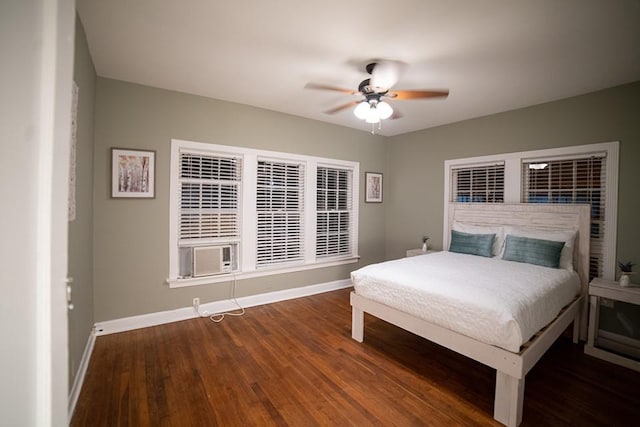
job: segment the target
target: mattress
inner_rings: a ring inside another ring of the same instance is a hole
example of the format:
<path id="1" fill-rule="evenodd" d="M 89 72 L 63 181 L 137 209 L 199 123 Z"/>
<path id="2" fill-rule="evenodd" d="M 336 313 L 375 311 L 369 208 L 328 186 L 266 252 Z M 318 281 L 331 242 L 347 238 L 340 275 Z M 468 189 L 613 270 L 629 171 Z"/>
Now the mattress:
<path id="1" fill-rule="evenodd" d="M 497 346 L 512 352 L 519 352 L 521 345 L 531 339 L 534 334 L 554 320 L 564 306 L 570 303 L 580 292 L 580 281 L 576 272 L 492 258 L 447 252 L 438 252 L 369 265 L 351 273 L 355 292 L 359 295 L 488 344 Z"/>

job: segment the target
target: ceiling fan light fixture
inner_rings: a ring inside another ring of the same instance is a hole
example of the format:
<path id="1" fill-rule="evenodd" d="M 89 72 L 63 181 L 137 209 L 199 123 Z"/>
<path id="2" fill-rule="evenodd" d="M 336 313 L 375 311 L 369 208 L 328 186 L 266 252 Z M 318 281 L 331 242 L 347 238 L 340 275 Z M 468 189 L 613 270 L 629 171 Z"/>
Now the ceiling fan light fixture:
<path id="1" fill-rule="evenodd" d="M 376 106 L 375 110 L 376 109 L 381 120 L 384 120 L 390 118 L 393 113 L 393 109 L 392 108 L 388 103 L 384 102 L 379 102 Z"/>
<path id="2" fill-rule="evenodd" d="M 374 123 L 379 123 L 381 120 L 377 113 L 376 113 L 374 108 L 373 108 L 369 111 L 373 112 L 366 117 L 365 122 L 367 123 L 376 124 Z"/>
<path id="3" fill-rule="evenodd" d="M 365 120 L 368 116 L 370 110 L 370 106 L 368 102 L 367 101 L 363 101 L 358 104 L 354 110 L 354 114 L 358 119 Z"/>
<path id="4" fill-rule="evenodd" d="M 371 102 L 370 100 L 369 105 L 369 109 L 367 112 L 365 120 L 366 123 L 379 123 L 381 119 L 380 118 L 380 113 L 377 108 L 376 109 L 377 103 L 375 102 Z"/>
<path id="5" fill-rule="evenodd" d="M 354 115 L 359 119 L 364 120 L 368 123 L 378 123 L 382 120 L 387 119 L 393 114 L 393 109 L 387 102 L 376 102 L 364 101 L 359 103 L 354 110 Z"/>

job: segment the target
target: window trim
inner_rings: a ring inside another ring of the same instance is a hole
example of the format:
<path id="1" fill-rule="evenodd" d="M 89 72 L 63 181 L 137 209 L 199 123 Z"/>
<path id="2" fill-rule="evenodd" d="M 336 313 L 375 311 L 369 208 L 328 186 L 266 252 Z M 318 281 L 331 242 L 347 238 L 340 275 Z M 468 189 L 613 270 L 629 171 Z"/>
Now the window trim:
<path id="1" fill-rule="evenodd" d="M 170 288 L 219 283 L 278 274 L 282 274 L 354 263 L 361 259 L 358 252 L 359 162 L 264 150 L 235 146 L 229 146 L 176 139 L 172 139 L 170 159 L 169 222 L 169 276 L 166 280 Z M 179 182 L 178 177 L 180 149 L 203 152 L 208 154 L 237 155 L 243 158 L 242 177 L 240 188 L 240 226 L 241 234 L 238 255 L 238 271 L 212 276 L 183 279 L 179 278 L 178 232 L 179 216 Z M 257 215 L 256 211 L 257 193 L 256 183 L 257 177 L 257 162 L 259 158 L 282 159 L 288 161 L 299 161 L 305 163 L 304 224 L 304 236 L 305 246 L 303 263 L 295 265 L 278 265 L 257 268 L 255 243 L 257 236 Z M 346 256 L 327 258 L 316 258 L 315 250 L 316 228 L 316 174 L 318 165 L 346 168 L 353 170 L 353 187 L 352 191 L 354 227 L 352 253 Z"/>
<path id="2" fill-rule="evenodd" d="M 603 277 L 612 281 L 615 277 L 616 269 L 618 191 L 619 161 L 619 141 L 608 142 L 519 152 L 490 155 L 457 159 L 445 160 L 444 175 L 444 213 L 445 223 L 443 227 L 443 242 L 447 240 L 446 218 L 448 218 L 451 189 L 451 173 L 453 168 L 468 167 L 503 161 L 505 165 L 505 176 L 504 203 L 521 203 L 522 182 L 524 178 L 521 174 L 523 161 L 530 161 L 539 158 L 573 158 L 606 152 L 606 186 L 605 217 L 612 219 L 607 221 L 604 229 L 605 233 L 605 238 L 603 242 Z"/>

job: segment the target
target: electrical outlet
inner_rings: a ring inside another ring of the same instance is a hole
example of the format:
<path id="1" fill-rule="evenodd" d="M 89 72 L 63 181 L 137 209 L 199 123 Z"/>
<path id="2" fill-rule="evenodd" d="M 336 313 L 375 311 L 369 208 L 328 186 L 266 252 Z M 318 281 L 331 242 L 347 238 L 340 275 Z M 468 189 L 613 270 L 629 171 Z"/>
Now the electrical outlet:
<path id="1" fill-rule="evenodd" d="M 200 303 L 200 299 L 197 297 L 193 299 L 193 307 L 196 312 L 198 312 Z"/>

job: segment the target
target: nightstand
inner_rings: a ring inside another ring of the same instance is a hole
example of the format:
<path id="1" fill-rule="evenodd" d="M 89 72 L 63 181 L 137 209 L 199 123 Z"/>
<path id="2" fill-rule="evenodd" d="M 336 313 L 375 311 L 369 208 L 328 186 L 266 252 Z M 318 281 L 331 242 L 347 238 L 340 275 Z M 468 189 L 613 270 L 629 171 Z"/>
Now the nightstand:
<path id="1" fill-rule="evenodd" d="M 420 248 L 415 248 L 417 249 L 410 249 L 406 251 L 406 257 L 418 256 L 419 255 L 430 254 L 435 252 L 437 251 L 430 250 L 424 251 Z"/>
<path id="2" fill-rule="evenodd" d="M 625 302 L 631 304 L 640 305 L 640 287 L 621 287 L 618 282 L 595 277 L 589 284 L 590 310 L 589 314 L 588 337 L 587 343 L 584 348 L 585 353 L 626 367 L 640 372 L 640 362 L 606 350 L 595 346 L 598 336 L 600 298 L 606 298 L 612 300 Z"/>

